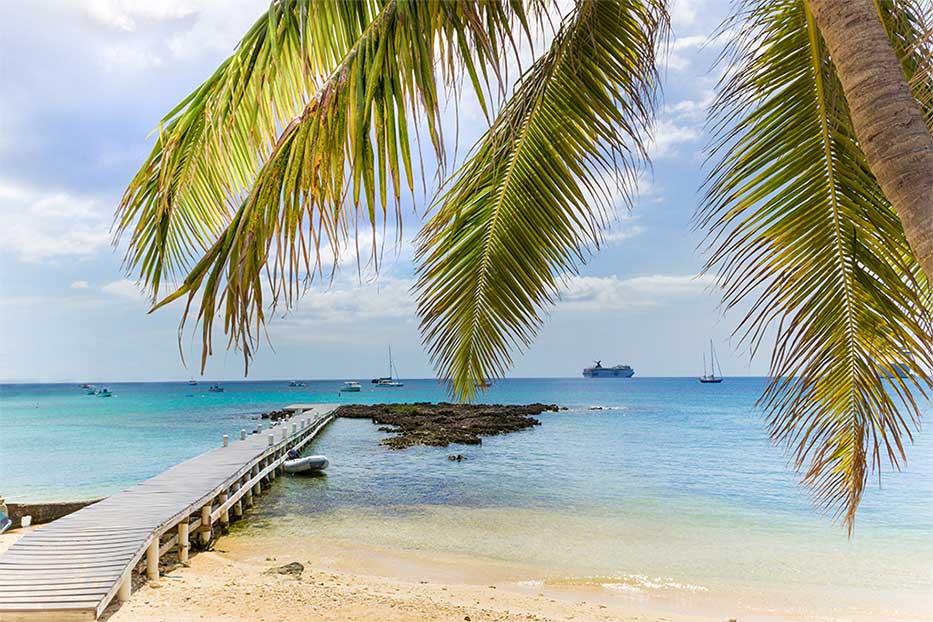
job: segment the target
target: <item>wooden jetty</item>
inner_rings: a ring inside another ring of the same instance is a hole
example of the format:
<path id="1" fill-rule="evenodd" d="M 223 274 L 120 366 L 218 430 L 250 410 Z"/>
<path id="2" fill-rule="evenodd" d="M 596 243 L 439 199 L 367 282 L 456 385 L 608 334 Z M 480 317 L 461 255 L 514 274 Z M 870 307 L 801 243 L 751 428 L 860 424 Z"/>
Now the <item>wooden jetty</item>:
<path id="1" fill-rule="evenodd" d="M 240 439 L 232 442 L 224 435 L 222 445 L 126 490 L 26 534 L 0 556 L 0 622 L 96 620 L 115 596 L 123 602 L 131 596 L 133 569 L 144 560 L 149 581 L 159 581 L 159 557 L 174 549 L 182 562 L 188 560 L 190 537 L 197 537 L 202 545 L 208 544 L 216 528 L 228 525 L 232 518 L 239 517 L 265 485 L 280 472 L 288 451 L 308 444 L 333 418 L 334 405 L 299 404 L 286 407 L 295 414 L 284 422 L 252 434 L 240 430 Z"/>

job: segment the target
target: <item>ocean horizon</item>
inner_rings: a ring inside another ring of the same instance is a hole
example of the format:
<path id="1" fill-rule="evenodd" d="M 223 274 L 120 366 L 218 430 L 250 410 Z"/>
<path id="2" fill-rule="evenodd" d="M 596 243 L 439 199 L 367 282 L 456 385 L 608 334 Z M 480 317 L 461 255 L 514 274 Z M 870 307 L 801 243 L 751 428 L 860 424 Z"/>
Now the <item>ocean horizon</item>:
<path id="1" fill-rule="evenodd" d="M 933 440 L 926 430 L 917 435 L 903 472 L 883 472 L 882 487 L 868 485 L 852 539 L 838 521 L 815 509 L 783 449 L 770 442 L 762 413 L 755 405 L 767 379 L 729 377 L 721 385 L 703 385 L 693 378 L 635 378 L 627 380 L 559 379 L 509 379 L 497 383 L 479 399 L 486 403 L 554 403 L 567 409 L 538 415 L 541 425 L 526 431 L 484 438 L 482 444 L 390 450 L 378 443 L 388 435 L 368 420 L 337 419 L 308 450 L 327 455 L 332 464 L 324 478 L 280 480 L 253 511 L 236 537 L 308 537 L 446 555 L 470 555 L 527 568 L 527 581 L 586 582 L 643 595 L 661 591 L 692 599 L 712 598 L 724 590 L 744 590 L 758 602 L 772 602 L 760 593 L 783 585 L 777 601 L 812 612 L 828 585 L 840 596 L 827 605 L 837 615 L 846 602 L 853 617 L 915 619 L 933 584 Z M 110 383 L 114 398 L 91 397 L 72 383 L 0 386 L 0 493 L 14 501 L 66 500 L 109 495 L 221 444 L 221 436 L 255 428 L 262 413 L 293 403 L 357 403 L 446 401 L 445 387 L 434 380 L 406 380 L 402 388 L 378 388 L 365 381 L 361 393 L 340 394 L 338 381 L 317 380 L 295 389 L 283 381 L 226 382 L 224 393 L 209 393 L 209 382 Z M 452 452 L 467 456 L 462 463 L 446 460 Z"/>

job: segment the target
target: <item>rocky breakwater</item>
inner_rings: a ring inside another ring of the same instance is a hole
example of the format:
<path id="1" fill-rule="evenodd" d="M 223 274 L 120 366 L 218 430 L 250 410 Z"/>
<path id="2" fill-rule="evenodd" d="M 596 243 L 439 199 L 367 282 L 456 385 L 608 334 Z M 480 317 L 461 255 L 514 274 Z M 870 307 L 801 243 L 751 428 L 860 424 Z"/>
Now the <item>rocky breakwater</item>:
<path id="1" fill-rule="evenodd" d="M 393 449 L 403 449 L 416 445 L 447 447 L 450 443 L 470 444 L 481 444 L 481 437 L 508 433 L 528 429 L 541 423 L 534 416 L 548 411 L 557 412 L 559 406 L 552 404 L 502 405 L 435 403 L 416 403 L 410 404 L 345 405 L 338 408 L 335 413 L 338 417 L 370 419 L 384 431 L 396 434 L 381 441 L 383 445 Z"/>

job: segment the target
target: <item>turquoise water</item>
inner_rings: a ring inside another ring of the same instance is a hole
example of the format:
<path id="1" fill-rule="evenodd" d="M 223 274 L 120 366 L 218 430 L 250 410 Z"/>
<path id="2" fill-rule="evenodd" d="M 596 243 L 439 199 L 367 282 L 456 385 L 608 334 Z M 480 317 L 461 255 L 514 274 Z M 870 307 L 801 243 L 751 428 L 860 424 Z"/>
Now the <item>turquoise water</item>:
<path id="1" fill-rule="evenodd" d="M 570 410 L 541 415 L 542 424 L 529 431 L 484 439 L 483 445 L 389 451 L 377 444 L 384 434 L 366 420 L 337 420 L 316 443 L 313 451 L 327 454 L 332 464 L 325 478 L 283 479 L 258 508 L 250 525 L 291 533 L 443 553 L 478 555 L 495 560 L 526 564 L 542 577 L 610 577 L 600 582 L 636 593 L 659 585 L 652 577 L 697 595 L 739 587 L 790 611 L 826 606 L 825 616 L 866 615 L 870 618 L 924 619 L 924 603 L 933 591 L 933 447 L 929 432 L 917 435 L 905 471 L 883 474 L 883 486 L 872 485 L 864 497 L 854 538 L 848 539 L 840 526 L 814 510 L 781 448 L 771 445 L 755 402 L 764 386 L 764 379 L 729 379 L 721 385 L 701 385 L 693 379 L 635 378 L 627 381 L 572 379 L 510 380 L 496 384 L 484 401 L 508 403 L 539 401 L 567 406 Z M 86 497 L 114 492 L 220 443 L 221 435 L 253 427 L 258 413 L 294 402 L 434 401 L 444 398 L 443 388 L 433 381 L 410 379 L 402 389 L 378 389 L 366 383 L 362 393 L 338 396 L 339 381 L 311 382 L 307 388 L 288 388 L 285 382 L 226 383 L 224 394 L 207 393 L 208 382 L 192 388 L 182 383 L 115 384 L 110 399 L 87 396 L 74 385 L 8 385 L 0 388 L 0 495 L 27 500 Z M 768 596 L 776 579 L 790 587 L 778 596 Z M 452 452 L 466 454 L 466 462 L 450 463 L 445 457 Z M 825 601 L 828 588 L 840 602 Z M 612 409 L 590 411 L 591 404 Z"/>

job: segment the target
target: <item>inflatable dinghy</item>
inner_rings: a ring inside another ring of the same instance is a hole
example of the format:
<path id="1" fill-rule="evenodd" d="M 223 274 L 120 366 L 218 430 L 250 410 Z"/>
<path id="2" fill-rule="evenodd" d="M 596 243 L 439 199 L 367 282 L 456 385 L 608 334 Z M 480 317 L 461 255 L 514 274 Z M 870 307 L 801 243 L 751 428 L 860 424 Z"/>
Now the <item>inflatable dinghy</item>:
<path id="1" fill-rule="evenodd" d="M 329 463 L 327 458 L 322 455 L 312 455 L 314 456 L 301 457 L 284 461 L 284 469 L 286 473 L 302 473 L 322 470 L 326 469 Z"/>

